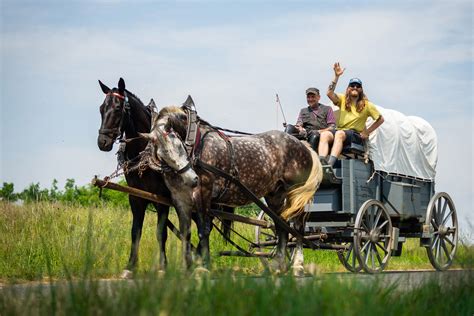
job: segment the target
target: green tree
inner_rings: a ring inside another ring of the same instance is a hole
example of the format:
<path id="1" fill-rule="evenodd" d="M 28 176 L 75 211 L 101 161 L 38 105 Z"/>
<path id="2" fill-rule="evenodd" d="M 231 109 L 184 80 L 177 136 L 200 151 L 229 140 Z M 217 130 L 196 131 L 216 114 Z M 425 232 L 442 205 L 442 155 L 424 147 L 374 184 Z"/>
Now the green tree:
<path id="1" fill-rule="evenodd" d="M 4 182 L 2 187 L 0 191 L 0 198 L 3 200 L 11 202 L 14 202 L 18 200 L 18 194 L 14 193 L 14 184 L 12 183 L 8 183 Z"/>
<path id="2" fill-rule="evenodd" d="M 49 191 L 46 189 L 41 190 L 39 183 L 32 183 L 25 189 L 20 193 L 20 197 L 24 202 L 29 203 L 34 202 L 45 201 L 49 200 Z"/>
<path id="3" fill-rule="evenodd" d="M 54 178 L 49 191 L 49 200 L 54 201 L 58 201 L 61 196 L 62 193 L 61 192 L 58 188 L 58 181 L 55 179 Z"/>

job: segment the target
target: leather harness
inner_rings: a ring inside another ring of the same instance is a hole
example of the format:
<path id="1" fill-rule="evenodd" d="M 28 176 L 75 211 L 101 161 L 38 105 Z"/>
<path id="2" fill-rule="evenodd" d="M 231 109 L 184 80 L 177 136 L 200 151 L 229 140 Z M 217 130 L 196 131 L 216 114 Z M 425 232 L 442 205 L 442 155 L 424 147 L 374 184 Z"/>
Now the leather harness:
<path id="1" fill-rule="evenodd" d="M 196 112 L 194 103 L 189 95 L 183 106 L 183 108 L 188 116 L 188 123 L 186 137 L 184 143 L 191 161 L 194 168 L 198 168 L 212 173 L 226 180 L 224 188 L 219 194 L 216 201 L 213 202 L 218 204 L 220 199 L 227 193 L 231 183 L 235 185 L 251 200 L 267 214 L 271 217 L 275 224 L 281 227 L 294 236 L 302 239 L 303 243 L 312 249 L 316 249 L 319 245 L 313 241 L 306 239 L 302 234 L 292 227 L 277 214 L 266 205 L 246 186 L 238 180 L 238 171 L 235 165 L 235 157 L 233 147 L 228 136 L 223 133 L 218 129 L 206 122 L 212 130 L 206 131 L 202 137 L 200 137 L 199 126 L 200 120 Z M 225 140 L 230 157 L 231 165 L 230 174 L 214 166 L 204 162 L 199 158 L 203 147 L 205 139 L 211 132 L 216 132 Z"/>

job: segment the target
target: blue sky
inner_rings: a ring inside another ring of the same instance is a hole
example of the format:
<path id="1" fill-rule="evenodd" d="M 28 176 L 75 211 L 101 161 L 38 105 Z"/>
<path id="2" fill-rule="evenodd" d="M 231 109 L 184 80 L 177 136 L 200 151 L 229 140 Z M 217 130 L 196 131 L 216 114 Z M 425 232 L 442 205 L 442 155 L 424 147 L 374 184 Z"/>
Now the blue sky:
<path id="1" fill-rule="evenodd" d="M 473 224 L 473 131 L 473 66 L 472 1 L 228 1 L 40 1 L 18 1 L 2 0 L 1 5 L 1 159 L 0 182 L 14 182 L 17 192 L 32 182 L 48 188 L 55 177 L 63 185 L 66 178 L 73 178 L 82 186 L 96 174 L 106 176 L 115 169 L 115 153 L 99 152 L 96 142 L 100 119 L 98 108 L 104 97 L 97 83 L 98 78 L 111 87 L 123 76 L 129 89 L 146 103 L 153 97 L 159 107 L 183 102 L 189 93 L 194 97 L 200 115 L 216 125 L 253 132 L 269 130 L 281 126 L 281 115 L 276 113 L 275 93 L 279 93 L 288 121 L 294 121 L 300 108 L 305 105 L 304 91 L 309 85 L 325 90 L 333 76 L 331 65 L 339 60 L 347 69 L 337 90 L 341 91 L 349 78 L 357 76 L 363 80 L 366 94 L 376 104 L 426 119 L 437 130 L 439 145 L 437 191 L 446 191 L 452 195 L 461 216 L 469 216 Z M 322 103 L 330 102 L 324 95 Z"/>

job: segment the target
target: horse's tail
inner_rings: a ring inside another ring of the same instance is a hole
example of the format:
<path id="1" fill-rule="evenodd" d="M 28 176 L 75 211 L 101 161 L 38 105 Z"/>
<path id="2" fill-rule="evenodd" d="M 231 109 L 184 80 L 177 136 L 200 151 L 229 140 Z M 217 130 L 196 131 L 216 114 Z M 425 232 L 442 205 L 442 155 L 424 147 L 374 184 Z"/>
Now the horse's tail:
<path id="1" fill-rule="evenodd" d="M 311 171 L 309 175 L 304 184 L 295 188 L 288 192 L 286 199 L 286 204 L 281 216 L 284 220 L 287 220 L 303 213 L 305 205 L 310 201 L 311 201 L 322 180 L 323 173 L 321 164 L 318 156 L 315 151 L 311 149 L 307 145 L 307 148 L 311 154 L 312 162 L 312 166 Z"/>

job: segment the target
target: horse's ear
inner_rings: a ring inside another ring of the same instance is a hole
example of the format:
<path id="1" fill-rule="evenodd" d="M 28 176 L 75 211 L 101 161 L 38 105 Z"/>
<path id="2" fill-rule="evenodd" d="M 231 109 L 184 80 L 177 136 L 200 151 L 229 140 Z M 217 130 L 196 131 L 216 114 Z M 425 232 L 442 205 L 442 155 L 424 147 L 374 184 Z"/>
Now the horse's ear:
<path id="1" fill-rule="evenodd" d="M 122 95 L 125 90 L 125 82 L 123 78 L 120 78 L 118 84 L 118 88 L 120 93 L 121 93 Z"/>
<path id="2" fill-rule="evenodd" d="M 99 80 L 98 81 L 102 90 L 104 94 L 106 94 L 110 92 L 110 88 L 109 88 Z"/>
<path id="3" fill-rule="evenodd" d="M 153 99 L 150 99 L 150 101 L 148 105 L 147 106 L 153 114 L 154 111 L 155 113 L 157 109 L 157 108 L 155 103 Z"/>
<path id="4" fill-rule="evenodd" d="M 186 100 L 183 104 L 183 107 L 192 108 L 196 107 L 195 106 L 194 102 L 191 96 L 189 94 Z"/>

